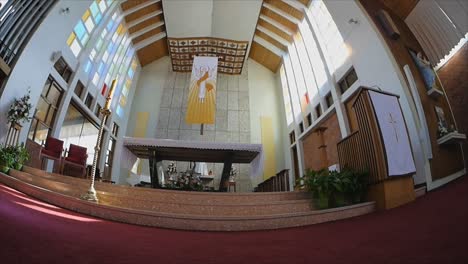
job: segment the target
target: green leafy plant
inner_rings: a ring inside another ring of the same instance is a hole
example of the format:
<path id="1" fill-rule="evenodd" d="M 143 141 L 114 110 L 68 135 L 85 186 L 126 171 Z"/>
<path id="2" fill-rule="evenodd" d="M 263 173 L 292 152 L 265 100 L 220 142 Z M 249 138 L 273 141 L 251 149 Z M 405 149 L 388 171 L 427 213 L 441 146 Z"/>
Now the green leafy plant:
<path id="1" fill-rule="evenodd" d="M 14 154 L 9 147 L 0 147 L 0 171 L 4 173 L 8 173 L 9 169 L 13 167 L 15 160 L 15 156 Z"/>
<path id="2" fill-rule="evenodd" d="M 315 206 L 321 209 L 347 205 L 354 203 L 361 202 L 366 189 L 367 184 L 366 180 L 368 177 L 368 173 L 364 172 L 360 172 L 345 168 L 341 172 L 324 169 L 317 171 L 307 170 L 303 178 L 299 179 L 297 182 L 300 186 L 304 186 L 311 193 L 314 200 Z"/>
<path id="3" fill-rule="evenodd" d="M 13 168 L 17 170 L 21 170 L 25 162 L 27 162 L 30 158 L 30 156 L 26 148 L 22 145 L 20 146 L 19 146 L 14 149 L 15 153 L 15 161 L 13 165 Z"/>
<path id="4" fill-rule="evenodd" d="M 29 160 L 30 156 L 28 152 L 25 147 L 23 145 L 19 146 L 15 146 L 1 147 L 0 150 L 0 168 L 2 172 L 7 173 L 11 167 L 12 168 L 17 170 L 21 170 L 25 162 Z"/>

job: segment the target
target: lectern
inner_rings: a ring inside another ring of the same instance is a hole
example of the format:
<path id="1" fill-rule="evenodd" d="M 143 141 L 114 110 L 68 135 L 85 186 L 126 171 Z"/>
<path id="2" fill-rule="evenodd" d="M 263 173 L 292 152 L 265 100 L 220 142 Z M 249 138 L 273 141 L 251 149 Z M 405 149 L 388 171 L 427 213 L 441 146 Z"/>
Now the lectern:
<path id="1" fill-rule="evenodd" d="M 368 199 L 375 201 L 379 209 L 387 209 L 399 206 L 415 199 L 414 186 L 412 177 L 416 171 L 410 142 L 405 121 L 399 102 L 399 96 L 367 87 L 361 87 L 353 105 L 359 129 L 338 143 L 338 151 L 340 166 L 369 172 L 369 186 Z"/>

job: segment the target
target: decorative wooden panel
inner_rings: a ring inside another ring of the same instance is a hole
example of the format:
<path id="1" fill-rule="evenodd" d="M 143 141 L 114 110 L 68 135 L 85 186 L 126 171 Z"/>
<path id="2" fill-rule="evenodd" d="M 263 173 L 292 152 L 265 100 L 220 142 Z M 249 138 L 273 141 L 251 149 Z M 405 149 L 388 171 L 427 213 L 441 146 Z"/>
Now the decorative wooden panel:
<path id="1" fill-rule="evenodd" d="M 228 74 L 240 74 L 242 70 L 246 55 L 248 46 L 248 41 L 236 41 L 225 39 L 207 37 L 202 38 L 168 38 L 169 50 L 172 62 L 173 71 L 180 72 L 189 72 L 192 70 L 193 58 L 195 56 L 210 56 L 219 58 L 218 67 L 218 72 Z"/>

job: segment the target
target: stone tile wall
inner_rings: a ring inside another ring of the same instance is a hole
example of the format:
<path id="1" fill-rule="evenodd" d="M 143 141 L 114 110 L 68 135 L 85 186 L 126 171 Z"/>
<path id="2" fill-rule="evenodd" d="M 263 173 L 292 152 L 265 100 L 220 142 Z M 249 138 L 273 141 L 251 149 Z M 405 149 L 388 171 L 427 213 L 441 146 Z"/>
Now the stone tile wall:
<path id="1" fill-rule="evenodd" d="M 245 68 L 242 75 L 230 75 L 218 74 L 216 92 L 216 116 L 215 125 L 204 125 L 204 134 L 200 135 L 200 125 L 189 125 L 185 123 L 185 116 L 187 109 L 187 100 L 191 73 L 177 73 L 170 71 L 164 85 L 163 95 L 161 104 L 156 136 L 158 138 L 187 140 L 204 141 L 250 143 L 250 121 L 249 92 L 247 70 Z M 247 164 L 236 164 L 238 175 L 236 180 L 237 184 L 237 191 L 243 192 L 252 190 L 252 186 L 249 174 L 250 166 Z M 219 186 L 220 176 L 222 172 L 223 164 L 209 164 L 207 168 L 212 169 L 216 176 L 214 182 L 216 188 Z M 185 171 L 188 167 L 188 162 L 177 162 L 178 171 Z M 168 161 L 163 162 L 164 169 L 167 167 Z"/>

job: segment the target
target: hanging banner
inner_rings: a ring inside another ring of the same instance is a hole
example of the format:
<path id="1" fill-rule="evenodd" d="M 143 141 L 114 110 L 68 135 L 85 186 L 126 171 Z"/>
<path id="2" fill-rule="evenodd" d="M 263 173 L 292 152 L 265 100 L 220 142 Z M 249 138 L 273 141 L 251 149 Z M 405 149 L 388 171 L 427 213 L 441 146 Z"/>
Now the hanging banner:
<path id="1" fill-rule="evenodd" d="M 215 120 L 216 98 L 216 84 L 218 60 L 218 57 L 203 57 L 195 56 L 194 58 L 190 83 L 186 118 L 186 123 L 191 124 L 214 124 Z"/>
<path id="2" fill-rule="evenodd" d="M 394 176 L 405 175 L 413 173 L 416 171 L 411 148 L 404 118 L 397 97 L 371 91 L 369 93 L 375 112 L 385 148 L 388 167 L 388 172 L 389 176 Z"/>

